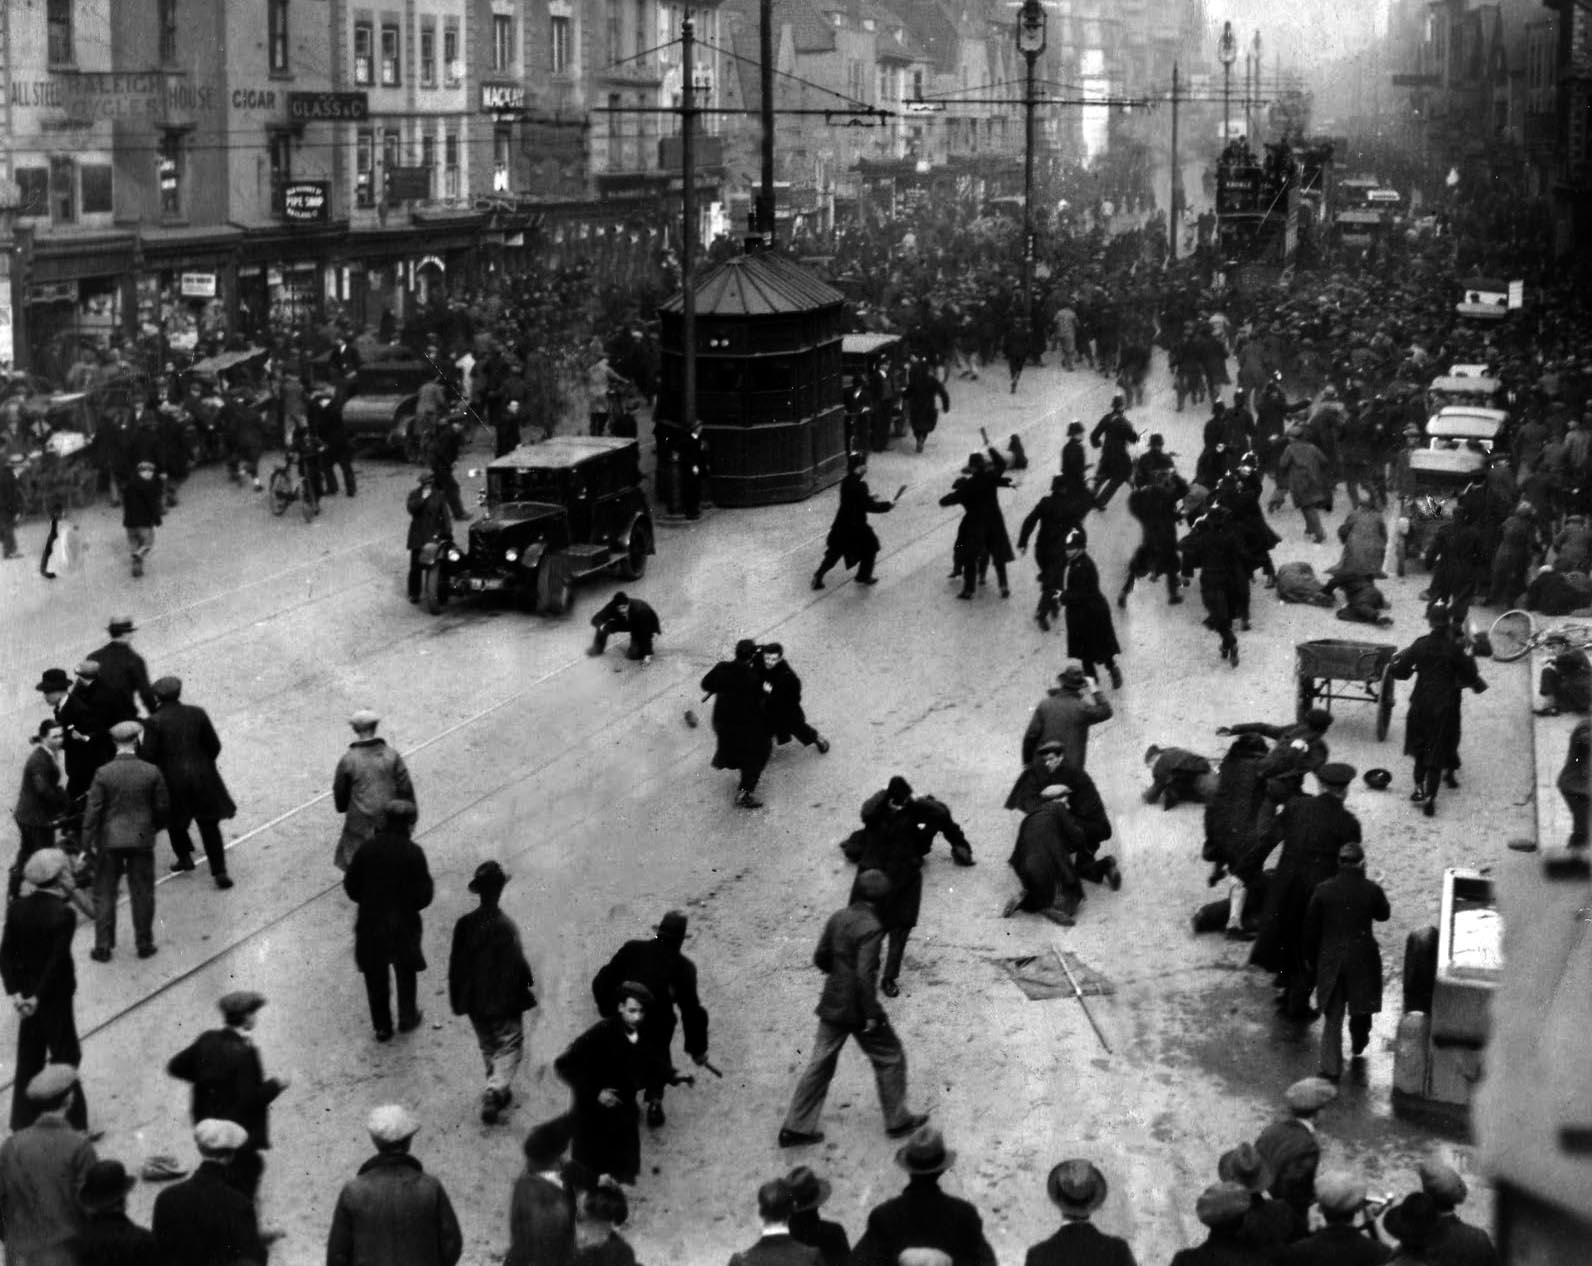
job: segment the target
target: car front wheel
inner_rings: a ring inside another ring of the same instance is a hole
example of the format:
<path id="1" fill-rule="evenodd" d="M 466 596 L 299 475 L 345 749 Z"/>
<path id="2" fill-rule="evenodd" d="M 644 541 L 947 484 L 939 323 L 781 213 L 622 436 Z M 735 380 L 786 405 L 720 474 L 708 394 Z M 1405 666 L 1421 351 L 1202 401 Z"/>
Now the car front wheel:
<path id="1" fill-rule="evenodd" d="M 620 561 L 618 570 L 622 578 L 632 581 L 641 579 L 645 573 L 648 555 L 652 545 L 651 527 L 645 521 L 638 521 L 632 528 L 625 554 Z"/>
<path id="2" fill-rule="evenodd" d="M 435 563 L 423 569 L 422 578 L 422 593 L 427 611 L 433 615 L 439 614 L 447 600 L 446 586 L 443 578 L 441 565 Z"/>
<path id="3" fill-rule="evenodd" d="M 551 561 L 543 563 L 537 574 L 537 602 L 539 610 L 547 614 L 560 615 L 568 610 L 573 600 L 573 585 L 564 569 Z"/>

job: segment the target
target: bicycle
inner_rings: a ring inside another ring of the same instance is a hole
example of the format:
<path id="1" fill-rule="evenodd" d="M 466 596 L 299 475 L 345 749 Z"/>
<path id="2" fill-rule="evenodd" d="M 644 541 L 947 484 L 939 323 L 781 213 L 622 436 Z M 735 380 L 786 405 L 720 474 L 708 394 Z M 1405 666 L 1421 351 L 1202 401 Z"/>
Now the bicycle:
<path id="1" fill-rule="evenodd" d="M 268 504 L 273 515 L 280 517 L 295 500 L 300 502 L 302 515 L 307 523 L 319 512 L 319 500 L 313 481 L 305 477 L 303 470 L 303 457 L 290 452 L 285 455 L 284 465 L 277 467 L 270 476 L 267 487 Z"/>
<path id="2" fill-rule="evenodd" d="M 1488 634 L 1494 660 L 1508 663 L 1522 659 L 1533 650 L 1541 649 L 1556 653 L 1569 649 L 1582 649 L 1592 646 L 1592 624 L 1568 623 L 1545 629 L 1539 627 L 1532 614 L 1523 610 L 1515 609 L 1504 612 L 1493 623 Z"/>

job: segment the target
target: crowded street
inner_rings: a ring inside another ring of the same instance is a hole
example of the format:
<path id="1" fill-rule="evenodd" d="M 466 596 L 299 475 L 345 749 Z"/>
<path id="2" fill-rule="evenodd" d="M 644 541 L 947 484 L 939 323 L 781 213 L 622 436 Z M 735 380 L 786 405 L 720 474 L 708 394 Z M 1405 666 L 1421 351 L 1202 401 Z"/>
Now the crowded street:
<path id="1" fill-rule="evenodd" d="M 152 678 L 172 673 L 215 723 L 237 816 L 225 824 L 230 891 L 157 862 L 156 957 L 78 963 L 82 1077 L 102 1157 L 188 1156 L 184 1084 L 164 1074 L 165 1061 L 213 1022 L 216 998 L 237 989 L 266 996 L 254 1035 L 267 1069 L 292 1081 L 276 1101 L 259 1220 L 282 1230 L 272 1261 L 320 1261 L 337 1188 L 365 1155 L 364 1117 L 379 1102 L 407 1103 L 421 1123 L 414 1150 L 453 1198 L 470 1264 L 497 1261 L 508 1245 L 508 1200 L 525 1130 L 568 1106 L 551 1061 L 597 1018 L 590 980 L 619 944 L 683 910 L 719 1077 L 669 1091 L 667 1124 L 645 1131 L 625 1234 L 642 1262 L 719 1262 L 747 1238 L 755 1182 L 801 1162 L 834 1185 L 825 1213 L 859 1233 L 866 1210 L 898 1185 L 861 1059 L 842 1058 L 819 1145 L 784 1151 L 775 1136 L 810 1040 L 815 938 L 853 883 L 842 849 L 862 803 L 896 774 L 952 809 L 978 864 L 967 870 L 937 848 L 926 858 L 922 914 L 888 1011 L 909 1055 L 909 1101 L 960 1155 L 942 1185 L 976 1204 L 998 1259 L 1013 1261 L 1052 1228 L 1044 1175 L 1064 1156 L 1089 1157 L 1110 1182 L 1097 1222 L 1155 1263 L 1201 1237 L 1192 1204 L 1224 1153 L 1284 1112 L 1283 1091 L 1318 1070 L 1318 1030 L 1274 1016 L 1268 973 L 1246 966 L 1249 944 L 1190 931 L 1191 915 L 1210 899 L 1199 806 L 1144 804 L 1149 744 L 1220 757 L 1219 725 L 1295 720 L 1295 643 L 1350 635 L 1328 607 L 1283 604 L 1257 582 L 1240 661 L 1218 658 L 1196 596 L 1174 608 L 1151 580 L 1113 609 L 1123 685 L 1099 684 L 1115 715 L 1093 728 L 1088 765 L 1112 818 L 1121 890 L 1090 886 L 1074 927 L 1001 912 L 1018 887 L 1006 862 L 1018 819 L 1000 805 L 1020 768 L 1023 727 L 1066 663 L 1066 633 L 1036 627 L 1033 564 L 1019 555 L 1005 602 L 992 582 L 962 603 L 947 576 L 959 514 L 938 504 L 972 451 L 1019 436 L 1030 463 L 999 496 L 1012 531 L 1048 488 L 1071 420 L 1094 428 L 1116 386 L 1086 367 L 1064 372 L 1053 354 L 1011 393 L 999 368 L 948 383 L 951 404 L 921 454 L 901 440 L 867 464 L 875 496 L 905 489 L 876 527 L 882 543 L 872 589 L 832 572 L 824 591 L 809 588 L 835 505 L 833 491 L 793 505 L 663 516 L 644 580 L 588 584 L 562 618 L 456 599 L 437 617 L 403 600 L 405 504 L 414 468 L 364 457 L 356 497 L 328 496 L 317 519 L 272 518 L 261 495 L 210 468 L 191 477 L 140 580 L 128 576 L 114 510 L 82 511 L 83 568 L 47 584 L 25 563 L 1 571 L 3 712 L 12 733 L 33 732 L 38 673 L 78 662 L 124 614 Z M 1468 1221 L 1487 1223 L 1490 1196 L 1465 1147 L 1393 1118 L 1390 1105 L 1398 968 L 1405 933 L 1435 921 L 1443 868 L 1529 866 L 1503 844 L 1534 831 L 1530 668 L 1482 663 L 1490 691 L 1466 701 L 1461 784 L 1424 818 L 1400 752 L 1407 683 L 1386 741 L 1376 740 L 1374 705 L 1339 702 L 1328 738 L 1332 761 L 1394 772 L 1385 792 L 1354 778 L 1347 800 L 1393 915 L 1378 931 L 1390 983 L 1368 1047 L 1319 1119 L 1323 1161 L 1397 1201 L 1434 1150 L 1469 1179 Z M 373 1041 L 352 949 L 353 909 L 334 866 L 333 770 L 362 708 L 408 764 L 436 897 L 426 913 L 417 1030 Z M 510 875 L 502 906 L 519 924 L 540 1005 L 527 1016 L 526 1057 L 505 1129 L 478 1122 L 475 1041 L 447 1004 L 447 929 L 474 904 L 466 882 L 490 858 Z M 833 748 L 777 748 L 751 811 L 732 804 L 732 777 L 715 770 L 699 678 L 742 638 L 778 642 L 802 678 L 806 714 Z M 663 629 L 650 663 L 586 656 L 586 619 L 621 586 L 656 609 Z M 1206 410 L 1174 411 L 1173 383 L 1159 352 L 1131 424 L 1192 472 Z M 1086 524 L 1103 591 L 1116 594 L 1140 535 L 1122 496 Z M 1276 563 L 1305 561 L 1322 576 L 1338 557 L 1341 504 L 1316 545 L 1292 508 L 1270 512 Z M 1030 1001 L 1008 967 L 1060 951 L 1102 991 Z M 1366 637 L 1405 646 L 1425 629 L 1425 570 L 1384 581 L 1393 624 Z M 480 437 L 458 464 L 468 504 L 486 458 Z M 128 1208 L 143 1223 L 154 1192 L 145 1183 Z M 26 525 L 20 548 L 36 552 L 40 528 Z"/>

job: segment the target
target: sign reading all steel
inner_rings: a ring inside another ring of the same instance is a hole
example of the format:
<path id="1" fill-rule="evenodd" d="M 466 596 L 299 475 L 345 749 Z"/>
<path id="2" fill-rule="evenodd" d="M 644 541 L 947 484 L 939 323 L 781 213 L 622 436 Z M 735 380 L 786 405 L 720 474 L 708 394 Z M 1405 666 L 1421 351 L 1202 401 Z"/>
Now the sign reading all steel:
<path id="1" fill-rule="evenodd" d="M 302 180 L 289 182 L 283 189 L 283 215 L 286 220 L 296 223 L 315 223 L 326 222 L 330 217 L 330 182 Z"/>
<path id="2" fill-rule="evenodd" d="M 287 96 L 288 118 L 294 121 L 364 121 L 369 118 L 368 95 L 362 92 L 290 92 Z"/>
<path id="3" fill-rule="evenodd" d="M 526 103 L 526 94 L 523 85 L 509 82 L 494 82 L 488 81 L 481 84 L 480 108 L 482 112 L 505 112 L 524 110 Z"/>

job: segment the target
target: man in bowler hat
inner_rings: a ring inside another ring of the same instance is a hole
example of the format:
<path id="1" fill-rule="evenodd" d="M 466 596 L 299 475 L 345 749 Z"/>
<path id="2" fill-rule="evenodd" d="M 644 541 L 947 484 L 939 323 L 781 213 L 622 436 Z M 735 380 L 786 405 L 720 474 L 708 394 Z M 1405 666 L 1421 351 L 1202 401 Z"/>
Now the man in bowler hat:
<path id="1" fill-rule="evenodd" d="M 132 648 L 131 637 L 138 629 L 131 617 L 119 615 L 109 619 L 107 630 L 111 640 L 87 656 L 99 665 L 99 682 L 116 703 L 115 720 L 136 719 L 140 703 L 146 713 L 153 712 L 157 705 L 145 660 Z"/>

